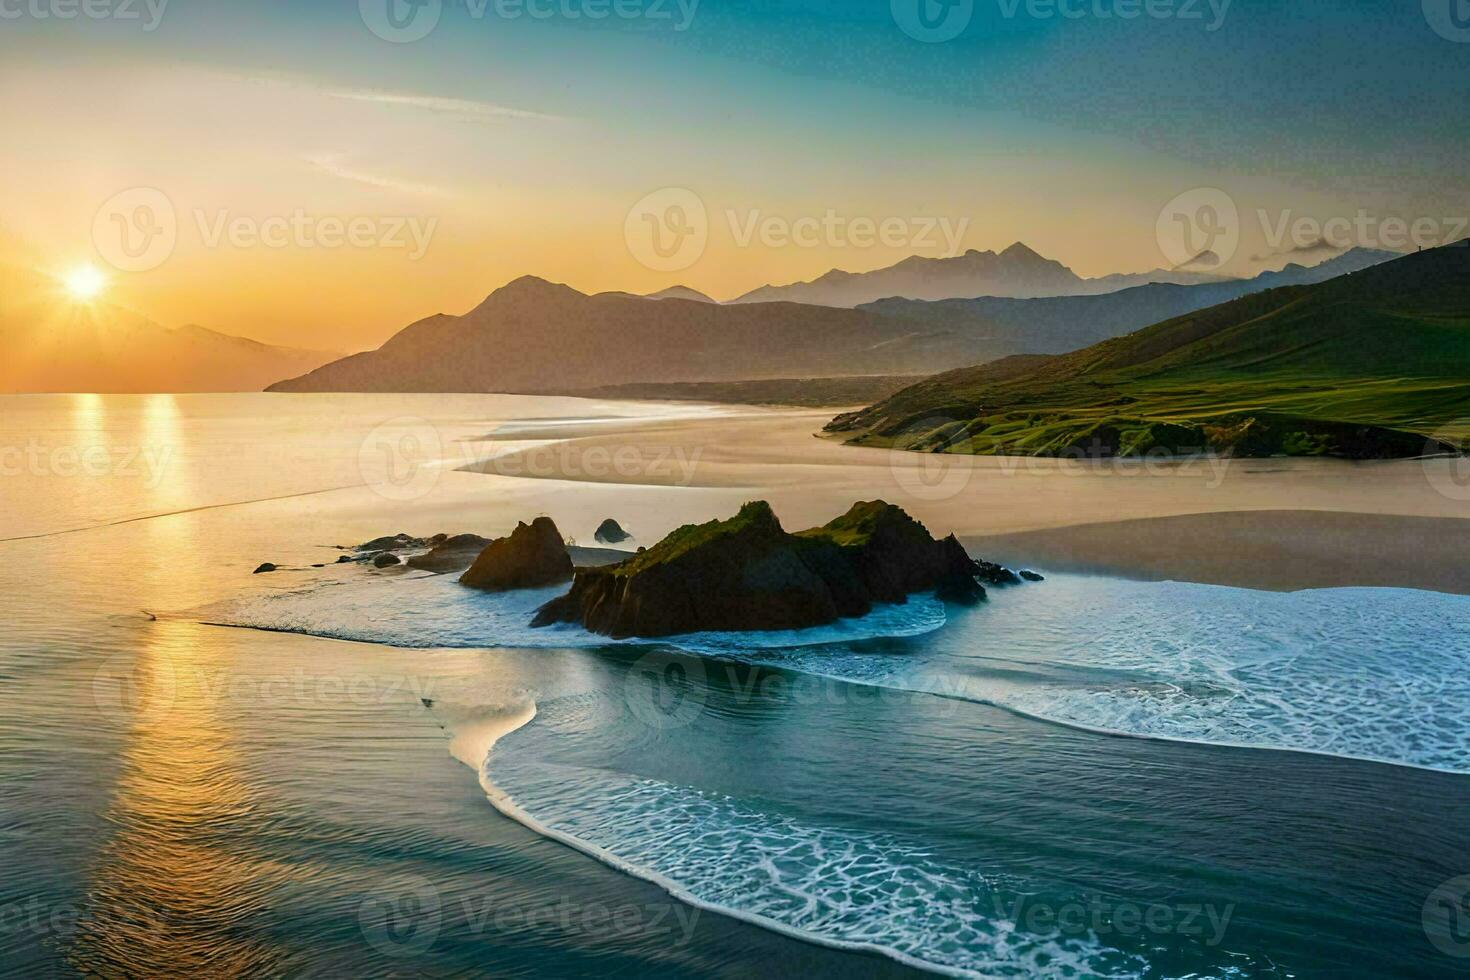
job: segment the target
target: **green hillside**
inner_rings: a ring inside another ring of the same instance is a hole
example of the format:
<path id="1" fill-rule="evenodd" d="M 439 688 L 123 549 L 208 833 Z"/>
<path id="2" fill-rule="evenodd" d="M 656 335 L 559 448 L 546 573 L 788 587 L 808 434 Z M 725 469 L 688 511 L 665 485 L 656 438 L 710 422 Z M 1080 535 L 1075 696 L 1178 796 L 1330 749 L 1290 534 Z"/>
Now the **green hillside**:
<path id="1" fill-rule="evenodd" d="M 1034 455 L 1137 455 L 1150 452 L 1232 451 L 1244 455 L 1333 455 L 1360 458 L 1414 456 L 1434 448 L 1431 435 L 1460 448 L 1470 441 L 1470 242 L 1419 253 L 1316 285 L 1273 289 L 1166 321 L 1065 355 L 1009 359 L 933 376 L 863 411 L 838 417 L 827 427 L 856 443 L 931 451 Z"/>

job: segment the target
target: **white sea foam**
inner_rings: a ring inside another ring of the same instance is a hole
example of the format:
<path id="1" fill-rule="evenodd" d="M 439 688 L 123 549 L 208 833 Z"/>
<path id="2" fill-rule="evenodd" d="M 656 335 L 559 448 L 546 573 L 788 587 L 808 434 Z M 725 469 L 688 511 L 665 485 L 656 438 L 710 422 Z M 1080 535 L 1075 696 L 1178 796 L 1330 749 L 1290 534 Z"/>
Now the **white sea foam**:
<path id="1" fill-rule="evenodd" d="M 1036 718 L 1117 734 L 1259 748 L 1293 750 L 1470 773 L 1470 608 L 1470 597 L 1384 588 L 1329 589 L 1286 594 L 1179 583 L 1151 583 L 1062 575 L 1036 585 L 993 591 L 991 602 L 947 619 L 944 606 L 929 596 L 813 630 L 689 635 L 665 641 L 691 653 L 780 667 L 850 681 L 992 704 Z M 614 642 L 569 625 L 536 630 L 528 626 L 535 609 L 558 593 L 558 588 L 488 596 L 459 586 L 452 577 L 380 576 L 354 567 L 319 585 L 255 597 L 203 612 L 208 621 L 416 647 L 600 647 Z M 898 650 L 871 651 L 857 640 L 919 636 Z"/>
<path id="2" fill-rule="evenodd" d="M 928 971 L 967 977 L 1140 977 L 1149 965 L 1141 955 L 1110 948 L 1092 934 L 1029 933 L 1005 915 L 1015 898 L 979 867 L 937 862 L 925 848 L 885 834 L 817 825 L 766 811 L 725 796 L 612 771 L 548 763 L 531 747 L 495 744 L 536 717 L 537 709 L 528 705 L 518 711 L 492 710 L 483 717 L 463 710 L 449 725 L 461 750 L 455 757 L 477 768 L 488 797 L 498 810 L 538 833 L 567 844 L 615 868 L 660 885 L 681 901 L 827 946 L 875 952 Z M 542 708 L 542 731 L 597 734 L 585 726 L 585 696 L 554 700 Z"/>

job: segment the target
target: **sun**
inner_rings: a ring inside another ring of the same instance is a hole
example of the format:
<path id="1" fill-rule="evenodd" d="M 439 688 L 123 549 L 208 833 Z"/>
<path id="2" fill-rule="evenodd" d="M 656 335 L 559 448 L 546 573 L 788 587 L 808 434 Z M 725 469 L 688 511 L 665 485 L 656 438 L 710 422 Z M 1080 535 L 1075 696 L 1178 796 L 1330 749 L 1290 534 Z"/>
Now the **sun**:
<path id="1" fill-rule="evenodd" d="M 104 290 L 107 284 L 107 278 L 91 264 L 74 268 L 65 275 L 63 282 L 66 292 L 74 301 L 85 302 L 94 299 Z"/>

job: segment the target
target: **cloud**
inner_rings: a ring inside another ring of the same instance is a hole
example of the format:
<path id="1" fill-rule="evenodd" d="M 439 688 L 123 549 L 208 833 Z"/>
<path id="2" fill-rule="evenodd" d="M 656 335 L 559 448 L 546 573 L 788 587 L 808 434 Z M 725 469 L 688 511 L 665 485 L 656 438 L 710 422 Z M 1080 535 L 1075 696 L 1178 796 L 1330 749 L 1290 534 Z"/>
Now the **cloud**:
<path id="1" fill-rule="evenodd" d="M 558 116 L 480 101 L 457 98 L 419 95 L 362 89 L 323 89 L 323 93 L 329 97 L 393 107 L 414 108 L 475 122 L 510 119 L 554 121 L 561 120 Z"/>
<path id="2" fill-rule="evenodd" d="M 320 172 L 346 180 L 378 188 L 392 190 L 415 195 L 433 196 L 443 193 L 441 189 L 430 185 L 403 181 L 350 168 L 339 163 L 337 157 L 330 155 L 316 155 L 306 157 L 307 162 Z"/>
<path id="3" fill-rule="evenodd" d="M 1204 250 L 1182 264 L 1174 267 L 1171 271 L 1196 271 L 1202 269 L 1211 269 L 1221 265 L 1222 261 L 1219 255 L 1212 250 Z"/>
<path id="4" fill-rule="evenodd" d="M 1309 257 L 1335 255 L 1347 250 L 1347 246 L 1335 244 L 1324 237 L 1320 237 L 1316 240 L 1303 245 L 1296 245 L 1273 252 L 1266 252 L 1252 256 L 1251 261 L 1259 262 L 1268 260 L 1285 255 Z"/>

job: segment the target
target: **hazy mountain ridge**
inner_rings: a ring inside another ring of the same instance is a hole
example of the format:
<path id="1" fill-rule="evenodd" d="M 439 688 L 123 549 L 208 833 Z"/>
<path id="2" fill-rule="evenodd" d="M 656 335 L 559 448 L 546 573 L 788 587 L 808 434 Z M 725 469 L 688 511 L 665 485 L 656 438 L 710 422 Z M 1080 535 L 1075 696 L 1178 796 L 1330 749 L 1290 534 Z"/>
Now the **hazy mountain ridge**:
<path id="1" fill-rule="evenodd" d="M 850 308 L 892 297 L 929 301 L 986 296 L 1023 298 L 1104 293 L 1148 282 L 1191 284 L 1223 280 L 1220 276 L 1202 272 L 1159 270 L 1133 274 L 1122 273 L 1086 280 L 1058 261 L 1043 257 L 1019 241 L 1000 252 L 972 250 L 946 259 L 910 256 L 892 266 L 863 273 L 853 273 L 835 269 L 814 280 L 781 286 L 765 285 L 729 301 L 735 303 L 786 301 Z"/>
<path id="2" fill-rule="evenodd" d="M 988 359 L 1020 354 L 1060 354 L 1168 319 L 1277 286 L 1313 284 L 1399 257 L 1399 253 L 1358 247 L 1313 267 L 1291 264 L 1278 272 L 1265 272 L 1249 280 L 1230 280 L 1190 285 L 1151 283 L 1096 295 L 1042 297 L 1021 299 L 994 296 L 931 302 L 893 298 L 857 307 L 878 314 L 908 318 L 930 330 L 972 334 Z"/>
<path id="3" fill-rule="evenodd" d="M 505 285 L 463 316 L 435 315 L 407 326 L 375 351 L 357 354 L 269 387 L 276 391 L 562 392 L 637 382 L 687 382 L 790 378 L 794 375 L 922 374 L 965 363 L 970 350 L 950 336 L 932 338 L 906 321 L 860 311 L 781 303 L 729 306 L 682 298 L 652 299 L 621 293 L 588 294 L 528 275 Z"/>

